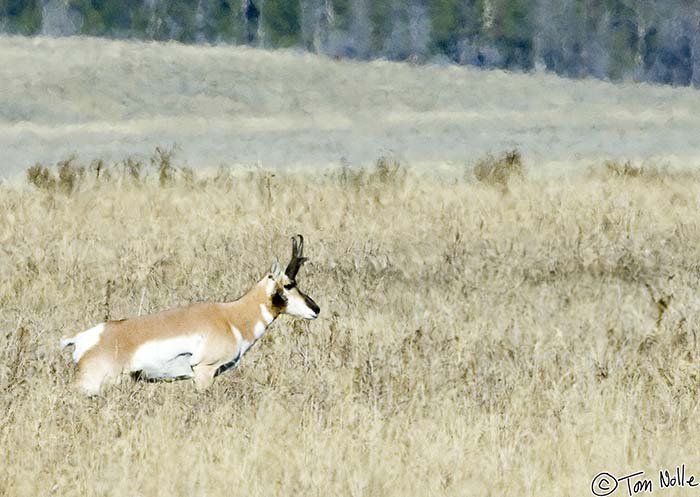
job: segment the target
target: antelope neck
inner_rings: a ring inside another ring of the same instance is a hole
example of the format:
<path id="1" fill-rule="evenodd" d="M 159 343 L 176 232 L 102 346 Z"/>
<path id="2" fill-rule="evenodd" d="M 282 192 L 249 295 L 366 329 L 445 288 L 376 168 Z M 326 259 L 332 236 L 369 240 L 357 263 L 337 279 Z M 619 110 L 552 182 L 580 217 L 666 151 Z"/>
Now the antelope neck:
<path id="1" fill-rule="evenodd" d="M 279 314 L 277 310 L 272 307 L 267 291 L 265 282 L 260 282 L 253 287 L 249 292 L 237 300 L 228 304 L 230 325 L 238 329 L 245 339 L 249 341 L 253 341 L 259 338 L 264 332 L 274 321 Z"/>

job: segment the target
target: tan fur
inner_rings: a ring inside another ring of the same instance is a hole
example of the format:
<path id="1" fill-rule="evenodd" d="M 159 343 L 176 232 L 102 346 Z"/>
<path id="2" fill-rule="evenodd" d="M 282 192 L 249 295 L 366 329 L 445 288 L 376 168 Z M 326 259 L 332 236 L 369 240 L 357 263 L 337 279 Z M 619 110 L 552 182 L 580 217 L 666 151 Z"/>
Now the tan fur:
<path id="1" fill-rule="evenodd" d="M 204 342 L 196 362 L 192 368 L 197 389 L 206 389 L 212 382 L 218 367 L 232 360 L 238 353 L 240 345 L 231 327 L 239 329 L 243 340 L 253 343 L 256 339 L 254 330 L 257 323 L 264 323 L 260 303 L 265 306 L 273 317 L 277 317 L 281 310 L 272 305 L 266 290 L 268 278 L 266 277 L 252 288 L 246 295 L 232 303 L 198 303 L 149 315 L 118 321 L 107 322 L 97 344 L 88 350 L 79 360 L 77 385 L 87 391 L 99 390 L 103 383 L 113 381 L 121 374 L 130 372 L 130 363 L 137 349 L 145 343 L 196 334 L 203 336 Z"/>
<path id="2" fill-rule="evenodd" d="M 140 373 L 149 378 L 193 378 L 198 391 L 210 387 L 219 368 L 223 371 L 235 366 L 244 354 L 278 315 L 284 313 L 307 319 L 316 319 L 320 310 L 317 304 L 297 288 L 295 278 L 300 267 L 307 260 L 303 255 L 303 236 L 297 235 L 292 238 L 292 257 L 284 273 L 276 257 L 269 273 L 241 298 L 231 303 L 199 303 L 150 315 L 100 324 L 73 337 L 61 339 L 61 347 L 76 346 L 72 357 L 79 363 L 76 385 L 88 394 L 98 394 L 104 384 L 115 381 L 124 373 Z"/>

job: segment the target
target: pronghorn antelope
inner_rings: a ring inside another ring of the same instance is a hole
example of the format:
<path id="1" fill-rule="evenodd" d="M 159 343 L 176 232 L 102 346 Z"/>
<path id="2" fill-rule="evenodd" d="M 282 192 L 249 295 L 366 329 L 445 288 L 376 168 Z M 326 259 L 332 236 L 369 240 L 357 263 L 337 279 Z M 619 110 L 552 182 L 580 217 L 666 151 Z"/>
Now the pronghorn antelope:
<path id="1" fill-rule="evenodd" d="M 292 237 L 292 257 L 284 273 L 275 257 L 270 272 L 237 301 L 226 303 L 198 303 L 150 315 L 99 324 L 70 338 L 61 339 L 61 347 L 75 346 L 72 356 L 78 367 L 75 385 L 90 395 L 98 394 L 102 386 L 115 381 L 122 373 L 131 373 L 147 379 L 165 379 L 194 378 L 195 387 L 201 391 L 209 387 L 216 375 L 236 366 L 242 357 L 281 313 L 312 320 L 318 316 L 320 309 L 312 299 L 299 290 L 296 284 L 296 276 L 302 264 L 307 260 L 303 255 L 303 236 Z"/>

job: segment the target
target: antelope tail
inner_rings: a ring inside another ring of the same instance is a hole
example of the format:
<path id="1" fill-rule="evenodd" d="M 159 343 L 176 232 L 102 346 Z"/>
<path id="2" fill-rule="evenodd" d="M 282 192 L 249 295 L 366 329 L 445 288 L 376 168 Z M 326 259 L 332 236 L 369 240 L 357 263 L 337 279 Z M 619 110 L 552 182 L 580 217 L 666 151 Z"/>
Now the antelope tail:
<path id="1" fill-rule="evenodd" d="M 71 345 L 75 345 L 75 337 L 71 337 L 67 338 L 62 338 L 60 341 L 60 349 L 62 350 Z"/>

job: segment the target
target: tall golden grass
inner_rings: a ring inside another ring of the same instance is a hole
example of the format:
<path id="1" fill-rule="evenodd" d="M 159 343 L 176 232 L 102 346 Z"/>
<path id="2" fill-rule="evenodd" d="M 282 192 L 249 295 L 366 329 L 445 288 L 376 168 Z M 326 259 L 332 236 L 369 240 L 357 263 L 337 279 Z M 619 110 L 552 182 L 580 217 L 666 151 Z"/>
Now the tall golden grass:
<path id="1" fill-rule="evenodd" d="M 619 475 L 682 464 L 700 471 L 697 443 L 700 363 L 698 359 L 700 178 L 645 170 L 633 175 L 609 165 L 574 180 L 535 181 L 518 174 L 502 182 L 478 181 L 461 173 L 448 178 L 408 171 L 389 158 L 370 171 L 347 169 L 316 174 L 255 171 L 242 174 L 225 170 L 206 178 L 173 167 L 161 177 L 160 158 L 151 167 L 126 161 L 122 166 L 64 166 L 63 173 L 34 168 L 27 187 L 0 185 L 0 492 L 7 496 L 390 495 L 589 495 L 592 476 L 603 470 Z M 189 381 L 166 383 L 124 382 L 96 398 L 85 398 L 69 388 L 73 367 L 57 340 L 104 320 L 146 313 L 193 301 L 235 299 L 266 271 L 274 255 L 288 257 L 290 234 L 304 233 L 311 262 L 300 273 L 300 286 L 322 306 L 321 317 L 315 323 L 282 318 L 233 372 L 220 376 L 210 391 L 198 395 Z"/>

